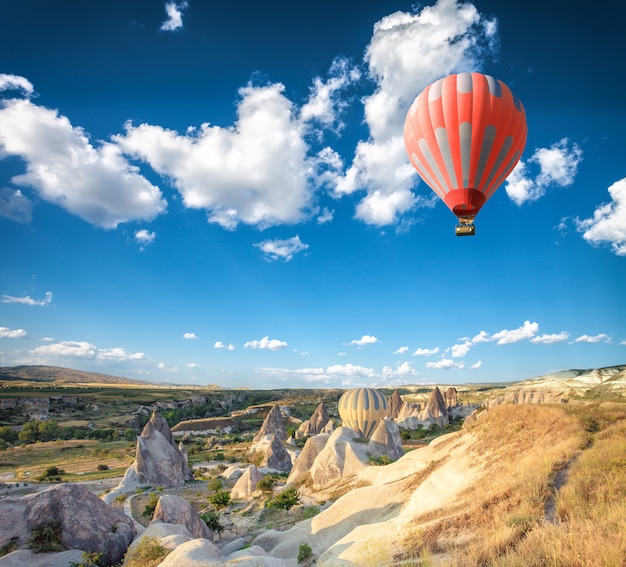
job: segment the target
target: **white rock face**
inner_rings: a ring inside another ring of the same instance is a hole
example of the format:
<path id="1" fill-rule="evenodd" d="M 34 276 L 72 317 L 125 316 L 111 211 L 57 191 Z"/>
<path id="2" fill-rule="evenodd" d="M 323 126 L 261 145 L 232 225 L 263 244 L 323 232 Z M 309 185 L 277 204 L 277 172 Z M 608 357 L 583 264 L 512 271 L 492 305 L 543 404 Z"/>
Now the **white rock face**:
<path id="1" fill-rule="evenodd" d="M 183 498 L 171 494 L 167 494 L 160 497 L 154 512 L 152 523 L 162 522 L 182 525 L 196 538 L 212 539 L 211 532 L 207 526 L 195 510 L 189 501 Z"/>
<path id="2" fill-rule="evenodd" d="M 261 494 L 261 491 L 257 490 L 257 483 L 264 478 L 255 465 L 250 466 L 236 482 L 231 491 L 231 498 L 236 499 L 247 500 Z"/>
<path id="3" fill-rule="evenodd" d="M 159 565 L 159 567 L 216 567 L 224 564 L 224 558 L 220 550 L 211 542 L 205 539 L 194 539 L 182 544 L 169 554 Z"/>

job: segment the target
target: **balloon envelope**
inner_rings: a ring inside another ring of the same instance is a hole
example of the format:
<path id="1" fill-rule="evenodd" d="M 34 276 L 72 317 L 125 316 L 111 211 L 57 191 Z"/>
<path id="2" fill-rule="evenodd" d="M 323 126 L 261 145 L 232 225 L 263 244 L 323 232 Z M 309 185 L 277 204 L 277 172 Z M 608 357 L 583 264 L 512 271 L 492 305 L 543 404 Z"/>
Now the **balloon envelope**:
<path id="1" fill-rule="evenodd" d="M 503 82 L 481 73 L 461 73 L 445 77 L 428 86 L 416 97 L 406 116 L 404 132 L 405 147 L 411 162 L 420 176 L 444 202 L 457 217 L 471 221 L 514 168 L 521 156 L 526 142 L 527 130 L 525 111 L 520 101 Z"/>
<path id="2" fill-rule="evenodd" d="M 360 434 L 362 437 L 367 438 L 371 435 L 382 419 L 388 414 L 387 409 L 387 401 L 384 395 L 377 390 L 370 388 L 356 388 L 346 391 L 341 397 L 338 404 L 338 409 L 344 426 L 350 427 Z"/>

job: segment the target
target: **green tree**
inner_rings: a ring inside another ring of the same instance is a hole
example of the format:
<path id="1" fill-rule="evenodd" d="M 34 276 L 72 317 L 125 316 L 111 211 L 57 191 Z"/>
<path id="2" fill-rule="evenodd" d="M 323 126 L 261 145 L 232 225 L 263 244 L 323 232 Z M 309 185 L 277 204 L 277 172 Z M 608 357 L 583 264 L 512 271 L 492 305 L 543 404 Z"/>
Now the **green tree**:
<path id="1" fill-rule="evenodd" d="M 5 442 L 13 444 L 18 438 L 18 432 L 9 426 L 0 426 L 0 439 L 5 441 Z"/>
<path id="2" fill-rule="evenodd" d="M 266 504 L 267 507 L 272 508 L 284 509 L 288 512 L 293 506 L 297 505 L 300 501 L 298 493 L 295 488 L 290 486 L 273 498 L 270 499 Z"/>
<path id="3" fill-rule="evenodd" d="M 209 497 L 209 502 L 218 510 L 227 507 L 230 503 L 230 492 L 219 490 Z"/>
<path id="4" fill-rule="evenodd" d="M 208 489 L 214 492 L 220 491 L 223 485 L 221 479 L 218 477 L 217 477 L 210 479 L 208 482 Z"/>
<path id="5" fill-rule="evenodd" d="M 133 441 L 136 439 L 137 435 L 135 430 L 131 428 L 127 428 L 124 432 L 124 439 L 127 441 Z"/>
<path id="6" fill-rule="evenodd" d="M 200 517 L 211 531 L 216 532 L 219 536 L 224 529 L 220 522 L 220 515 L 214 511 L 208 511 L 201 514 Z"/>
<path id="7" fill-rule="evenodd" d="M 23 443 L 26 444 L 34 443 L 39 440 L 39 430 L 37 421 L 30 421 L 23 425 L 21 432 L 18 433 L 18 440 Z"/>
<path id="8" fill-rule="evenodd" d="M 257 482 L 256 487 L 259 490 L 263 492 L 272 492 L 273 488 L 275 484 L 275 478 L 270 476 L 266 476 Z"/>

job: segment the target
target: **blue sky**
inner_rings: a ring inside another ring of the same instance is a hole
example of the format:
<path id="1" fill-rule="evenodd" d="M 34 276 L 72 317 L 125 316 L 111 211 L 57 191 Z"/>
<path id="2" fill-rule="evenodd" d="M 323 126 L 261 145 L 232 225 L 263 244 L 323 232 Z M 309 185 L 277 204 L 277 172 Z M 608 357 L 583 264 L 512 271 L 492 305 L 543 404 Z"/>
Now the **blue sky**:
<path id="1" fill-rule="evenodd" d="M 601 9 L 577 2 L 438 1 L 415 5 L 395 0 L 337 3 L 164 1 L 0 0 L 0 365 L 51 364 L 159 382 L 234 387 L 336 387 L 519 380 L 562 369 L 607 366 L 626 363 L 626 197 L 624 67 L 621 25 L 626 9 L 617 2 Z M 429 83 L 449 73 L 479 70 L 506 82 L 525 105 L 529 137 L 520 165 L 479 213 L 475 238 L 455 238 L 455 217 L 418 178 L 409 163 L 402 141 L 404 116 L 413 99 Z"/>

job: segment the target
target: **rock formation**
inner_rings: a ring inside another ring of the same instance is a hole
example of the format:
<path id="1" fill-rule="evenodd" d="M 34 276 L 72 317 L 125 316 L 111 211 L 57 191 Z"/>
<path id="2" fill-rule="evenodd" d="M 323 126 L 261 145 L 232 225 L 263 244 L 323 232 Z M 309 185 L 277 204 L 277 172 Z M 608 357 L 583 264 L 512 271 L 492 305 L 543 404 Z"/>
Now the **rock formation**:
<path id="1" fill-rule="evenodd" d="M 403 402 L 399 393 L 397 390 L 395 390 L 389 400 L 388 409 L 389 415 L 392 419 L 396 419 L 398 416 L 401 408 L 403 404 Z"/>
<path id="2" fill-rule="evenodd" d="M 330 433 L 322 433 L 308 438 L 301 452 L 295 461 L 287 480 L 287 484 L 299 484 L 305 481 L 310 475 L 310 470 L 315 460 L 322 450 L 330 437 Z"/>
<path id="3" fill-rule="evenodd" d="M 282 442 L 276 434 L 272 434 L 269 446 L 260 464 L 261 467 L 265 467 L 276 470 L 285 472 L 289 472 L 292 467 L 292 461 L 291 456 L 284 446 Z"/>
<path id="4" fill-rule="evenodd" d="M 246 500 L 260 494 L 260 492 L 257 488 L 257 484 L 263 477 L 255 465 L 250 466 L 236 482 L 231 491 L 231 499 L 237 499 Z"/>
<path id="5" fill-rule="evenodd" d="M 296 432 L 295 439 L 300 439 L 305 437 L 309 437 L 321 433 L 330 420 L 325 404 L 322 401 L 318 406 L 310 419 L 303 422 Z"/>
<path id="6" fill-rule="evenodd" d="M 444 399 L 446 407 L 449 410 L 457 406 L 458 402 L 457 390 L 453 387 L 448 387 L 444 395 Z"/>
<path id="7" fill-rule="evenodd" d="M 442 428 L 449 423 L 449 415 L 448 408 L 439 388 L 435 387 L 425 407 L 422 409 L 419 404 L 410 404 L 405 402 L 401 408 L 396 419 L 398 426 L 405 429 L 417 429 L 420 425 L 426 427 L 435 424 Z M 450 400 L 454 398 L 456 391 L 450 394 Z"/>
<path id="8" fill-rule="evenodd" d="M 279 405 L 274 405 L 268 413 L 259 431 L 253 439 L 252 445 L 254 446 L 260 442 L 266 437 L 270 435 L 274 435 L 281 441 L 285 440 L 287 436 L 285 428 L 283 424 L 283 420 L 281 411 Z"/>
<path id="9" fill-rule="evenodd" d="M 80 550 L 92 553 L 103 553 L 102 560 L 103 565 L 117 564 L 123 557 L 136 532 L 132 520 L 121 511 L 106 504 L 81 484 L 59 484 L 35 494 L 18 499 L 7 506 L 3 501 L 2 520 L 0 524 L 0 546 L 13 538 L 18 538 L 18 547 L 26 548 L 29 535 L 35 529 L 50 522 L 56 522 L 61 528 L 61 543 L 69 550 Z M 38 562 L 34 560 L 23 564 L 33 565 Z"/>
<path id="10" fill-rule="evenodd" d="M 160 497 L 154 512 L 152 522 L 155 523 L 159 522 L 177 524 L 183 525 L 195 538 L 199 538 L 212 539 L 211 532 L 190 503 L 185 499 L 171 494 L 167 494 Z"/>
<path id="11" fill-rule="evenodd" d="M 158 412 L 154 411 L 151 418 L 145 426 L 137 441 L 135 462 L 127 469 L 122 482 L 112 491 L 103 497 L 106 502 L 111 503 L 117 495 L 132 492 L 136 487 L 148 485 L 170 487 L 180 486 L 194 477 L 188 466 L 186 457 L 179 448 L 166 421 Z"/>
<path id="12" fill-rule="evenodd" d="M 399 429 L 396 423 L 391 418 L 385 417 L 380 423 L 375 430 L 370 439 L 368 446 L 369 454 L 375 457 L 387 456 L 391 461 L 396 461 L 404 455 Z"/>

